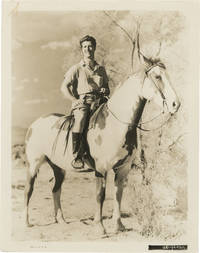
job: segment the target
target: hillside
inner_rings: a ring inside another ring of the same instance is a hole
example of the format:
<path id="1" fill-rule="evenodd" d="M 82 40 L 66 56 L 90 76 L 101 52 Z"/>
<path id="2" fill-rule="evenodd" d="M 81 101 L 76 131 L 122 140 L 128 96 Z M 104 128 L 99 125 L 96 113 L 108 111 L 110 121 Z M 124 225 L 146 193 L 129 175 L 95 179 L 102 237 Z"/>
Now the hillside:
<path id="1" fill-rule="evenodd" d="M 12 141 L 12 145 L 20 144 L 24 144 L 25 137 L 27 129 L 22 127 L 17 126 L 13 126 L 11 131 Z"/>

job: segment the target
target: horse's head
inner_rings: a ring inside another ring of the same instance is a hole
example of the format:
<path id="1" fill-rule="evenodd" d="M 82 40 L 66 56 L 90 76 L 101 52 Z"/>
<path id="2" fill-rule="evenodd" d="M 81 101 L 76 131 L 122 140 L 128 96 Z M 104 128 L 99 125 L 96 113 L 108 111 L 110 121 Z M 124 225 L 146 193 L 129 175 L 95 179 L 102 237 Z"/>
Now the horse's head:
<path id="1" fill-rule="evenodd" d="M 148 100 L 154 100 L 159 106 L 163 107 L 163 109 L 168 111 L 169 113 L 173 114 L 178 110 L 180 106 L 180 102 L 175 92 L 170 83 L 169 77 L 168 76 L 166 72 L 166 68 L 164 64 L 158 59 L 153 60 L 151 59 L 147 59 L 147 58 L 143 56 L 143 58 L 145 65 L 145 76 L 142 93 L 143 97 L 147 99 Z"/>

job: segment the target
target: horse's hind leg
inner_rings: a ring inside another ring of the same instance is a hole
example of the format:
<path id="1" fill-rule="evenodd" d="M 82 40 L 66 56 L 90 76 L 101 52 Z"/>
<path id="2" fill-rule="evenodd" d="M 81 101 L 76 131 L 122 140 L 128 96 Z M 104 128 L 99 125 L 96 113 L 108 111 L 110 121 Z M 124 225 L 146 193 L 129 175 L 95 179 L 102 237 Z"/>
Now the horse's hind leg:
<path id="1" fill-rule="evenodd" d="M 105 191 L 106 179 L 106 175 L 104 176 L 99 173 L 96 171 L 95 170 L 96 182 L 96 212 L 94 222 L 96 223 L 98 231 L 101 234 L 105 234 L 106 232 L 103 224 L 102 217 L 102 213 L 103 205 L 105 198 Z"/>
<path id="2" fill-rule="evenodd" d="M 25 187 L 25 214 L 26 226 L 30 227 L 32 226 L 29 222 L 29 215 L 28 210 L 29 202 L 33 192 L 34 183 L 35 181 L 36 175 L 32 176 L 28 173 L 27 177 L 27 181 Z"/>
<path id="3" fill-rule="evenodd" d="M 29 202 L 33 192 L 34 187 L 34 183 L 39 169 L 42 164 L 44 161 L 44 156 L 41 156 L 41 157 L 30 162 L 29 160 L 29 168 L 27 172 L 27 178 L 26 182 L 24 195 L 25 205 L 25 217 L 26 225 L 29 227 L 34 226 L 29 223 L 29 214 L 28 210 L 29 206 Z"/>
<path id="4" fill-rule="evenodd" d="M 55 177 L 55 184 L 53 190 L 52 190 L 54 202 L 55 216 L 55 221 L 59 223 L 61 223 L 65 222 L 62 211 L 60 199 L 61 195 L 61 186 L 63 182 L 65 176 L 65 172 L 61 169 L 59 167 L 55 166 L 53 169 Z"/>
<path id="5" fill-rule="evenodd" d="M 54 203 L 55 217 L 55 222 L 57 223 L 61 223 L 65 222 L 62 211 L 60 199 L 61 195 L 61 187 L 65 177 L 65 171 L 59 167 L 54 164 L 47 158 L 47 160 L 49 164 L 53 170 L 55 179 L 55 183 L 53 188 L 52 191 Z"/>

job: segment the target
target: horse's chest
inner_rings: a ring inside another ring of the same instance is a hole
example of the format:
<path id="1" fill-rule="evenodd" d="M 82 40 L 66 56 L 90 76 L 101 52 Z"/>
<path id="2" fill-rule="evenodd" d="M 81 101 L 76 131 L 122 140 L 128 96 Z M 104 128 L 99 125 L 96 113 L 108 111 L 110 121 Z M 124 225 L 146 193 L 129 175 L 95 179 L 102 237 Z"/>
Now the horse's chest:
<path id="1" fill-rule="evenodd" d="M 137 145 L 136 138 L 136 131 L 132 129 L 125 132 L 125 133 L 120 136 L 119 132 L 113 133 L 106 136 L 105 134 L 98 134 L 93 136 L 91 143 L 91 152 L 96 162 L 96 166 L 99 168 L 104 168 L 107 170 L 116 166 L 122 166 L 130 162 L 132 157 L 133 149 L 135 149 Z M 113 128 L 113 132 L 115 131 Z"/>

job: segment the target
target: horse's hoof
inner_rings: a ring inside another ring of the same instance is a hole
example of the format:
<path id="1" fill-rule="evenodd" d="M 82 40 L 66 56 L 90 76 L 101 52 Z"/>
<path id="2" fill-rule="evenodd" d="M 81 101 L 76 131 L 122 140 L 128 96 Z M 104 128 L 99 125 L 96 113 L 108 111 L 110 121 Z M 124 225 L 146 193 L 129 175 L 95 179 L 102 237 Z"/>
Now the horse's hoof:
<path id="1" fill-rule="evenodd" d="M 100 236 L 105 236 L 107 234 L 105 229 L 97 229 L 97 234 Z"/>
<path id="2" fill-rule="evenodd" d="M 124 232 L 126 229 L 124 225 L 120 222 L 121 223 L 117 224 L 116 229 L 115 227 L 114 233 L 117 234 L 119 232 Z"/>
<path id="3" fill-rule="evenodd" d="M 30 228 L 34 226 L 33 224 L 27 223 L 26 222 L 26 227 Z"/>
<path id="4" fill-rule="evenodd" d="M 66 224 L 65 220 L 61 220 L 57 222 L 59 223 L 57 224 L 62 224 L 60 225 Z"/>
<path id="5" fill-rule="evenodd" d="M 58 219 L 55 219 L 55 223 L 62 224 L 66 224 L 66 221 L 62 218 Z"/>
<path id="6" fill-rule="evenodd" d="M 125 226 L 122 224 L 120 224 L 119 228 L 119 232 L 120 231 L 122 232 L 126 230 Z"/>
<path id="7" fill-rule="evenodd" d="M 103 236 L 106 235 L 106 231 L 103 225 L 101 224 L 95 224 L 96 232 L 99 236 Z"/>

